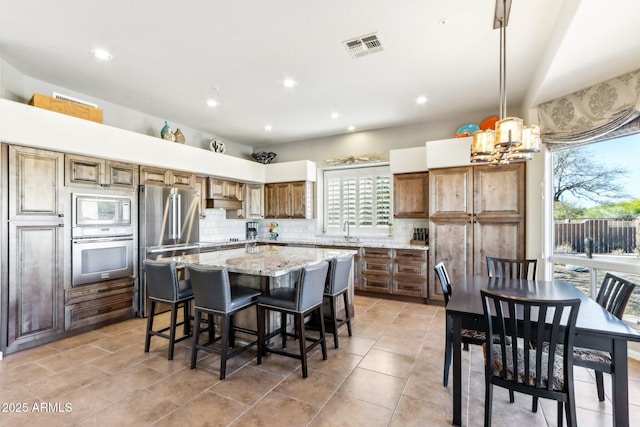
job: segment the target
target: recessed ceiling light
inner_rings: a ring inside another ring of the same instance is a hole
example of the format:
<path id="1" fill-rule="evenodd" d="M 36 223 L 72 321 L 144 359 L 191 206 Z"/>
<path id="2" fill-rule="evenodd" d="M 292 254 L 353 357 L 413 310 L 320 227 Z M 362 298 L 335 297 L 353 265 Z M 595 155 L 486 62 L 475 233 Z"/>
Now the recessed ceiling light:
<path id="1" fill-rule="evenodd" d="M 269 125 L 265 125 L 265 129 L 267 132 L 271 132 L 273 130 L 273 126 Z"/>
<path id="2" fill-rule="evenodd" d="M 425 96 L 418 96 L 415 101 L 416 103 L 421 105 L 426 103 L 427 101 L 427 97 Z"/>
<path id="3" fill-rule="evenodd" d="M 339 114 L 338 112 L 334 112 L 331 114 L 331 118 L 334 119 L 338 119 L 340 115 Z"/>
<path id="4" fill-rule="evenodd" d="M 283 85 L 288 88 L 292 88 L 297 85 L 297 82 L 294 80 L 290 78 L 286 78 L 283 82 Z"/>
<path id="5" fill-rule="evenodd" d="M 209 107 L 217 107 L 219 104 L 216 100 L 212 99 L 210 99 L 206 102 Z"/>
<path id="6" fill-rule="evenodd" d="M 349 131 L 351 132 L 355 130 L 355 127 L 353 126 L 349 126 L 348 128 L 348 132 Z"/>
<path id="7" fill-rule="evenodd" d="M 108 61 L 112 59 L 112 55 L 108 52 L 102 49 L 96 49 L 91 51 L 91 54 L 95 57 L 101 60 Z"/>
<path id="8" fill-rule="evenodd" d="M 443 18 L 438 21 L 438 23 L 441 25 L 446 25 L 448 23 L 448 19 L 444 18 Z"/>

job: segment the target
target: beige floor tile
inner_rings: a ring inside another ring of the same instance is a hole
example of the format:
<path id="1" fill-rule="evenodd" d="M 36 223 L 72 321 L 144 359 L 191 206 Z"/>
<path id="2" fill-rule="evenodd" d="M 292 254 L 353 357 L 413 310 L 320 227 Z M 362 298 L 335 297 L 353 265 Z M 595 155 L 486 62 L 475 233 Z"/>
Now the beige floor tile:
<path id="1" fill-rule="evenodd" d="M 340 350 L 346 352 L 361 356 L 364 356 L 373 346 L 377 341 L 374 339 L 353 335 L 353 336 L 344 338 L 340 337 Z"/>
<path id="2" fill-rule="evenodd" d="M 73 366 L 30 384 L 30 388 L 34 395 L 44 401 L 55 401 L 61 398 L 67 394 L 87 385 L 105 378 L 108 374 L 104 371 L 88 364 L 81 364 L 83 365 Z"/>
<path id="3" fill-rule="evenodd" d="M 310 426 L 315 427 L 345 426 L 356 427 L 383 427 L 388 425 L 393 414 L 393 410 L 360 400 L 348 394 L 336 393 L 323 409 L 321 410 L 311 423 Z"/>
<path id="4" fill-rule="evenodd" d="M 339 392 L 344 395 L 349 395 L 361 400 L 390 409 L 394 409 L 405 386 L 406 380 L 396 377 L 360 368 L 356 368 L 339 389 Z"/>
<path id="5" fill-rule="evenodd" d="M 66 350 L 38 361 L 39 364 L 54 372 L 58 372 L 73 366 L 79 365 L 109 354 L 110 352 L 90 344 L 87 344 Z"/>
<path id="6" fill-rule="evenodd" d="M 164 426 L 170 427 L 177 426 L 226 426 L 230 424 L 249 408 L 249 405 L 230 399 L 224 397 L 215 393 L 205 391 L 157 421 L 153 425 L 157 427 Z"/>
<path id="7" fill-rule="evenodd" d="M 63 351 L 82 346 L 108 337 L 108 335 L 102 332 L 102 328 L 101 330 L 95 330 L 86 332 L 79 335 L 72 336 L 61 340 L 50 343 L 49 346 L 58 350 Z"/>
<path id="8" fill-rule="evenodd" d="M 327 374 L 321 371 L 310 369 L 308 377 L 306 379 L 296 373 L 290 375 L 283 381 L 275 387 L 274 391 L 281 394 L 304 402 L 312 406 L 318 410 L 322 408 L 326 403 L 335 393 L 345 380 L 341 377 Z"/>
<path id="9" fill-rule="evenodd" d="M 139 364 L 125 370 L 120 371 L 92 384 L 87 387 L 87 392 L 94 393 L 99 396 L 112 402 L 117 402 L 133 394 L 142 390 L 166 377 L 166 375 L 145 365 Z M 170 400 L 167 396 L 162 395 L 164 399 Z"/>
<path id="10" fill-rule="evenodd" d="M 253 406 L 230 425 L 239 427 L 244 426 L 252 427 L 262 425 L 267 426 L 271 425 L 274 426 L 285 425 L 289 427 L 301 426 L 307 426 L 316 414 L 317 410 L 311 405 L 277 393 L 271 392 Z"/>
<path id="11" fill-rule="evenodd" d="M 380 349 L 411 356 L 415 356 L 421 348 L 423 343 L 424 334 L 412 330 L 410 334 L 403 334 L 391 327 L 384 333 L 380 337 L 374 345 L 374 349 Z"/>
<path id="12" fill-rule="evenodd" d="M 391 427 L 408 427 L 412 426 L 419 427 L 427 426 L 434 427 L 451 427 L 452 417 L 442 406 L 437 405 L 432 402 L 413 398 L 408 396 L 402 396 L 400 400 L 389 425 Z"/>
<path id="13" fill-rule="evenodd" d="M 340 349 L 328 349 L 328 355 L 327 360 L 323 360 L 320 352 L 318 352 L 309 358 L 308 365 L 309 367 L 326 373 L 331 375 L 335 375 L 344 378 L 348 377 L 361 361 L 363 357 L 353 354 L 344 352 Z"/>
<path id="14" fill-rule="evenodd" d="M 415 357 L 376 348 L 372 348 L 359 364 L 359 368 L 367 369 L 373 371 L 406 379 L 409 375 L 415 362 Z"/>
<path id="15" fill-rule="evenodd" d="M 140 426 L 149 425 L 163 417 L 178 407 L 177 405 L 171 402 L 163 395 L 157 395 L 144 391 L 138 391 L 138 392 L 104 409 L 83 421 L 79 425 L 88 426 Z"/>
<path id="16" fill-rule="evenodd" d="M 4 375 L 7 372 L 19 367 L 42 359 L 59 353 L 59 350 L 49 345 L 44 345 L 9 355 L 5 355 L 3 360 L 0 363 L 0 374 Z"/>
<path id="17" fill-rule="evenodd" d="M 282 381 L 285 377 L 250 366 L 246 366 L 229 376 L 223 381 L 216 383 L 210 390 L 223 396 L 229 398 L 248 404 L 253 404 Z"/>
<path id="18" fill-rule="evenodd" d="M 147 360 L 151 357 L 150 353 L 143 353 L 143 346 L 135 344 L 118 351 L 93 360 L 88 363 L 98 368 L 111 373 L 115 373 L 122 370 L 143 362 Z"/>
<path id="19" fill-rule="evenodd" d="M 184 369 L 165 377 L 149 386 L 145 390 L 153 394 L 168 396 L 167 399 L 179 405 L 183 404 L 219 382 L 219 378 L 218 373 L 214 373 L 204 370 L 198 370 Z"/>
<path id="20" fill-rule="evenodd" d="M 0 386 L 6 390 L 13 387 L 17 387 L 43 379 L 53 374 L 53 371 L 35 362 L 19 366 L 11 370 L 4 372 L 0 375 Z"/>

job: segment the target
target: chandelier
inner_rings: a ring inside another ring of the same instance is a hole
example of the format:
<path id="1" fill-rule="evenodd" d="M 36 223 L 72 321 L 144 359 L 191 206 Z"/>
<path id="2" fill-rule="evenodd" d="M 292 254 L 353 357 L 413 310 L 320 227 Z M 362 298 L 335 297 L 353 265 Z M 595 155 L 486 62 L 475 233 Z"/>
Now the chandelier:
<path id="1" fill-rule="evenodd" d="M 494 23 L 494 29 L 500 28 L 500 120 L 496 122 L 495 129 L 482 130 L 474 132 L 471 150 L 471 163 L 478 163 L 482 162 L 497 165 L 507 164 L 511 161 L 530 160 L 533 152 L 539 152 L 541 148 L 540 135 L 540 130 L 537 125 L 525 126 L 522 119 L 515 117 L 506 117 L 506 29 L 511 4 L 511 0 L 496 0 Z"/>

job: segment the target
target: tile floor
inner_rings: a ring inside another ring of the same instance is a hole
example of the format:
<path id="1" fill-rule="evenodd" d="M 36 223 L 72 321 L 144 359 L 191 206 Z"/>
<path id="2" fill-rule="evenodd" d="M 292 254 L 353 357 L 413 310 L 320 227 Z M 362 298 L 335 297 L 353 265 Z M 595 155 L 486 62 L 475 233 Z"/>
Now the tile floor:
<path id="1" fill-rule="evenodd" d="M 302 380 L 298 361 L 276 355 L 265 358 L 261 366 L 256 366 L 255 353 L 250 352 L 231 360 L 226 381 L 218 381 L 219 356 L 202 353 L 196 370 L 189 369 L 190 339 L 178 344 L 173 363 L 166 360 L 167 341 L 153 337 L 151 353 L 143 353 L 145 319 L 134 319 L 8 356 L 0 364 L 0 426 L 38 425 L 117 426 L 229 425 L 236 426 L 358 426 L 449 426 L 451 421 L 451 388 L 442 387 L 444 309 L 439 307 L 356 296 L 353 337 L 346 337 L 346 327 L 341 332 L 340 349 L 334 349 L 330 339 L 328 360 L 323 361 L 318 350 L 311 356 L 309 378 Z M 516 394 L 516 403 L 509 405 L 507 393 L 496 387 L 494 394 L 494 426 L 525 424 L 529 427 L 555 426 L 555 402 L 545 401 L 536 415 L 530 412 L 530 397 Z M 484 397 L 481 350 L 472 346 L 471 351 L 463 353 L 463 426 L 482 426 Z M 598 402 L 592 373 L 576 367 L 578 421 L 580 426 L 611 426 L 611 402 Z M 640 362 L 631 360 L 629 380 L 631 424 L 640 419 Z"/>

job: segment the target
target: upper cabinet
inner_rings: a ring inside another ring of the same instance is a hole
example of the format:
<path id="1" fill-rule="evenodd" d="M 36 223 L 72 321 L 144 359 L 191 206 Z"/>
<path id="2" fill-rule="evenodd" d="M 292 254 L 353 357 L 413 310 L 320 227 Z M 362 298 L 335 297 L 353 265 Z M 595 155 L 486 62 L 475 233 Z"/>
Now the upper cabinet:
<path id="1" fill-rule="evenodd" d="M 428 172 L 422 172 L 418 173 L 394 174 L 394 218 L 428 218 L 429 214 L 428 195 Z"/>
<path id="2" fill-rule="evenodd" d="M 83 156 L 67 154 L 65 157 L 65 186 L 80 186 L 118 189 L 135 191 L 138 183 L 138 166 L 133 164 Z"/>
<path id="3" fill-rule="evenodd" d="M 140 166 L 140 181 L 141 185 L 150 185 L 174 187 L 180 188 L 195 189 L 196 187 L 196 176 L 194 173 L 179 171 L 147 166 Z"/>
<path id="4" fill-rule="evenodd" d="M 264 205 L 263 201 L 264 197 L 264 186 L 261 184 L 247 184 L 246 187 L 245 212 L 245 218 L 252 218 L 256 219 L 260 218 L 264 218 Z"/>
<path id="5" fill-rule="evenodd" d="M 264 188 L 265 206 L 265 218 L 288 218 L 313 219 L 313 182 L 301 181 L 299 182 L 283 182 L 279 183 L 265 184 Z"/>

